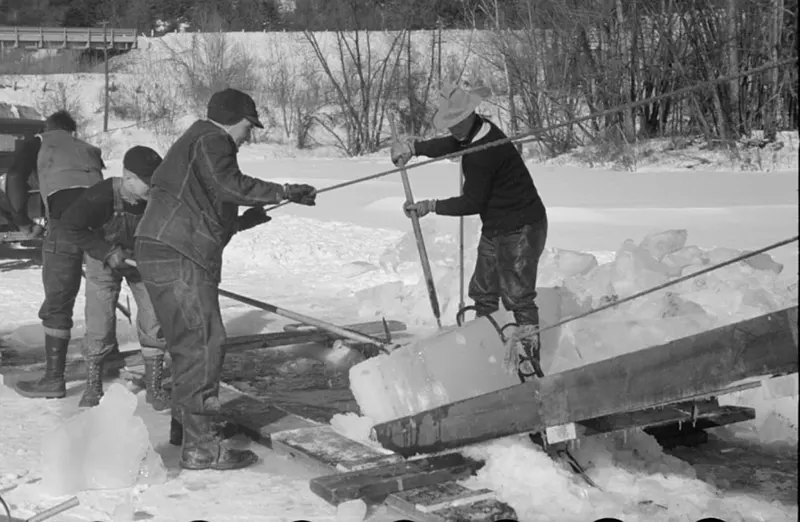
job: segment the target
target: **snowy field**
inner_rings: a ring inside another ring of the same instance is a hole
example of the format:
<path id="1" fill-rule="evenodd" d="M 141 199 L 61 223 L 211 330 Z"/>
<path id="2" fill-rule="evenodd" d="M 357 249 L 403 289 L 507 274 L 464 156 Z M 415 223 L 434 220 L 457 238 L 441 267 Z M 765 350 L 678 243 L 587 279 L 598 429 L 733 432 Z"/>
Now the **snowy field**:
<path id="1" fill-rule="evenodd" d="M 595 292 L 592 283 L 610 266 L 619 275 L 604 284 L 616 290 L 649 281 L 638 268 L 621 269 L 627 238 L 638 244 L 647 234 L 682 228 L 688 232 L 685 262 L 677 255 L 658 262 L 681 270 L 762 247 L 798 234 L 798 180 L 796 171 L 729 172 L 716 163 L 706 171 L 678 169 L 672 161 L 639 172 L 614 172 L 573 166 L 529 164 L 549 213 L 548 253 L 541 269 L 540 286 L 565 285 L 593 304 L 605 290 Z M 321 194 L 314 209 L 290 205 L 274 211 L 272 222 L 236 236 L 226 251 L 222 288 L 339 324 L 381 317 L 405 321 L 416 334 L 423 335 L 434 327 L 409 234 L 411 226 L 400 210 L 404 192 L 398 175 Z M 686 462 L 664 452 L 651 437 L 637 431 L 626 435 L 583 441 L 575 452 L 603 491 L 587 488 L 524 439 L 511 438 L 467 450 L 487 460 L 487 466 L 468 485 L 492 487 L 526 521 L 585 521 L 611 515 L 625 521 L 694 521 L 709 515 L 728 521 L 797 521 L 797 503 L 784 490 L 797 482 L 769 483 L 755 493 L 738 491 Z M 158 480 L 131 488 L 78 492 L 81 505 L 53 519 L 58 522 L 151 520 L 155 522 L 202 519 L 213 521 L 337 520 L 336 510 L 308 491 L 309 471 L 253 444 L 263 462 L 250 469 L 227 473 L 177 471 L 177 451 L 166 443 L 169 415 L 152 413 L 140 393 L 136 415 L 142 418 L 168 472 Z M 65 401 L 25 400 L 0 385 L 0 495 L 10 503 L 15 516 L 23 518 L 67 498 L 50 494 L 41 479 L 53 462 L 42 457 L 43 436 L 76 413 L 83 384 L 73 382 Z M 682 287 L 674 291 L 703 308 L 712 328 L 797 303 L 798 247 L 795 242 L 769 253 L 783 268 L 779 272 L 740 264 L 704 281 L 704 289 Z M 392 168 L 387 155 L 355 159 L 306 155 L 274 145 L 246 145 L 240 153 L 241 167 L 252 176 L 282 182 L 310 183 L 320 188 Z M 797 374 L 758 390 L 726 397 L 728 403 L 759 406 L 757 421 L 718 430 L 718 437 L 747 442 L 780 458 L 797 459 Z M 0 331 L 8 345 L 39 346 L 42 341 L 37 312 L 42 299 L 40 268 L 18 259 L 0 259 Z M 423 221 L 446 323 L 452 323 L 459 291 L 453 280 L 457 220 L 433 216 Z M 457 164 L 446 162 L 409 171 L 416 199 L 457 195 Z M 286 322 L 222 298 L 222 308 L 230 336 L 277 330 Z M 119 174 L 121 153 L 132 143 L 158 144 L 157 138 L 137 130 L 98 140 L 108 145 L 109 175 Z M 467 221 L 467 274 L 471 271 L 478 228 L 474 218 Z M 82 335 L 83 296 L 76 304 L 74 338 Z M 128 328 L 120 321 L 120 341 L 124 349 L 136 346 Z M 577 268 L 563 259 L 590 259 L 573 252 L 592 254 L 595 265 Z M 626 320 L 652 319 L 643 310 L 625 308 Z M 15 91 L 8 101 L 25 103 L 25 92 Z M 573 336 L 592 334 L 577 327 L 566 332 Z M 90 125 L 96 129 L 103 115 L 94 114 Z M 114 441 L 97 451 L 114 451 Z M 726 470 L 735 464 L 719 463 Z"/>

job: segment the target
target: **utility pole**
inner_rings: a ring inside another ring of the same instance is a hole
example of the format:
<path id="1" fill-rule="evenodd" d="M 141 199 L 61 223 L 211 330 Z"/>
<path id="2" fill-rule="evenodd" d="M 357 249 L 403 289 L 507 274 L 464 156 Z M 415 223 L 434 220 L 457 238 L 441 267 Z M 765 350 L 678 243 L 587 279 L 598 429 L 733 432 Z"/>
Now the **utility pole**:
<path id="1" fill-rule="evenodd" d="M 104 78 L 105 82 L 104 93 L 104 110 L 103 131 L 108 132 L 109 102 L 109 76 L 108 53 L 108 46 L 107 29 L 108 21 L 101 22 L 103 29 L 103 40 L 104 62 Z"/>

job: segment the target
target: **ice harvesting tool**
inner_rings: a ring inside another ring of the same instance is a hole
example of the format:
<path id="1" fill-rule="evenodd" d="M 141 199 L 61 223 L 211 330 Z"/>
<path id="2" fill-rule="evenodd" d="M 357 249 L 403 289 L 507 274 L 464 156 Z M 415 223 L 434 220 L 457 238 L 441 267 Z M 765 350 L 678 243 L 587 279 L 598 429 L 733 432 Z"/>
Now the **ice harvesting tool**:
<path id="1" fill-rule="evenodd" d="M 330 332 L 339 336 L 353 341 L 375 345 L 388 353 L 391 349 L 390 345 L 384 340 L 346 329 L 333 324 L 294 312 L 280 308 L 276 306 L 228 291 L 219 288 L 220 295 L 290 319 Z"/>
<path id="2" fill-rule="evenodd" d="M 374 345 L 380 348 L 387 353 L 391 351 L 391 345 L 384 340 L 357 332 L 317 319 L 284 309 L 278 307 L 265 302 L 254 299 L 222 289 L 218 289 L 219 296 L 220 295 L 271 313 L 294 320 L 307 325 L 312 326 L 350 340 L 357 342 Z M 136 262 L 129 259 L 125 262 L 131 266 L 136 266 Z"/>
<path id="3" fill-rule="evenodd" d="M 429 260 L 418 216 L 415 211 L 410 213 L 414 233 L 431 305 L 432 310 L 437 322 L 438 327 L 441 328 L 440 308 L 434 282 Z M 407 203 L 414 203 L 413 195 L 405 166 L 401 163 L 400 168 L 401 177 L 403 184 Z M 390 122 L 393 139 L 397 140 L 397 132 L 394 117 L 390 114 Z"/>
<path id="4" fill-rule="evenodd" d="M 459 311 L 465 308 L 464 288 L 465 274 L 464 241 L 465 241 L 464 232 L 464 216 L 459 216 Z M 459 173 L 459 195 L 463 196 L 463 184 L 464 182 L 463 169 L 460 162 Z"/>

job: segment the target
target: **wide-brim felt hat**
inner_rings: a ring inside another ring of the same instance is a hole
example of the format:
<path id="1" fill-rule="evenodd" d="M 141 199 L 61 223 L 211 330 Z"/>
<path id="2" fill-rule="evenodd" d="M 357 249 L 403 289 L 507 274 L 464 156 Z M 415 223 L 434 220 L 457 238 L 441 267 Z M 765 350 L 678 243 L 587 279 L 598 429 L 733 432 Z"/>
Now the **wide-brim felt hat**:
<path id="1" fill-rule="evenodd" d="M 439 107 L 433 118 L 433 126 L 439 130 L 445 130 L 458 124 L 470 115 L 480 104 L 491 96 L 491 90 L 487 87 L 480 87 L 475 89 L 467 90 L 454 86 L 450 86 L 443 89 L 440 94 Z"/>

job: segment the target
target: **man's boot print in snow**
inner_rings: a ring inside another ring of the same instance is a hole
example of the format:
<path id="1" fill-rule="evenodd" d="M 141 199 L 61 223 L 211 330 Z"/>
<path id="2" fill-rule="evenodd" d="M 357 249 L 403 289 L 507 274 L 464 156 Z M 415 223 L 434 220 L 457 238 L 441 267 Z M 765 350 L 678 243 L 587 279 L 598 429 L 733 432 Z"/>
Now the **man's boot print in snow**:
<path id="1" fill-rule="evenodd" d="M 66 394 L 66 388 L 64 376 L 69 338 L 61 338 L 45 335 L 46 369 L 43 377 L 36 381 L 18 381 L 14 386 L 15 390 L 21 395 L 28 398 L 64 398 Z"/>

